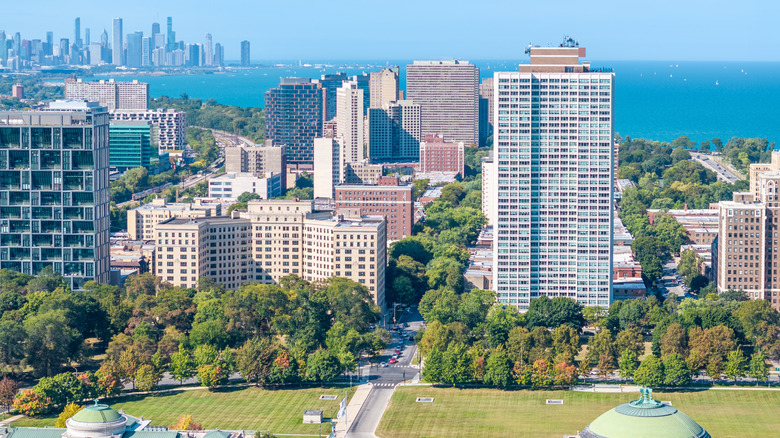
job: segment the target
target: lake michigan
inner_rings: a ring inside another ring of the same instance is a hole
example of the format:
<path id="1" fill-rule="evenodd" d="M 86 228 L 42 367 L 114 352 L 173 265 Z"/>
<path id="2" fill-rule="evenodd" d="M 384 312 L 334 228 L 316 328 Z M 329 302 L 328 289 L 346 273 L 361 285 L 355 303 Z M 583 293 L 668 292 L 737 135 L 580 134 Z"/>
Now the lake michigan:
<path id="1" fill-rule="evenodd" d="M 720 137 L 724 141 L 733 136 L 748 137 L 766 137 L 772 142 L 780 139 L 780 63 L 757 62 L 592 61 L 591 66 L 612 68 L 615 73 L 615 129 L 622 136 L 670 141 L 681 135 L 687 135 L 696 142 Z M 378 70 L 379 68 L 356 67 L 360 65 L 385 65 L 385 62 L 330 62 L 341 67 L 318 68 L 312 67 L 273 67 L 236 70 L 211 74 L 148 76 L 123 76 L 118 80 L 137 79 L 150 83 L 150 95 L 177 97 L 184 93 L 194 98 L 215 100 L 220 103 L 248 107 L 263 107 L 265 91 L 278 85 L 280 78 L 289 76 L 319 78 L 320 74 L 343 72 L 353 74 Z M 491 77 L 495 71 L 514 71 L 519 61 L 473 61 L 480 69 L 481 77 Z M 405 66 L 409 61 L 390 61 L 387 65 L 401 65 L 401 89 L 405 89 Z"/>

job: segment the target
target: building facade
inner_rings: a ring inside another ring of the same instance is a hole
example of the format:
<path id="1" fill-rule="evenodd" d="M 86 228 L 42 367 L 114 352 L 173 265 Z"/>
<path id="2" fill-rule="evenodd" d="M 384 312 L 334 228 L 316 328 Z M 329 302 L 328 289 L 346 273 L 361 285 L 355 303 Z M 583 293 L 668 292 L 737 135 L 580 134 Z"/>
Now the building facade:
<path id="1" fill-rule="evenodd" d="M 467 145 L 477 144 L 479 140 L 479 69 L 466 61 L 453 60 L 451 61 L 416 61 L 407 67 L 406 98 L 421 106 L 421 127 L 423 135 L 437 134 L 454 141 L 463 142 Z"/>
<path id="2" fill-rule="evenodd" d="M 158 145 L 160 150 L 183 150 L 186 145 L 186 113 L 177 111 L 172 109 L 164 110 L 161 109 L 157 110 L 122 110 L 111 112 L 110 116 L 112 123 L 120 121 L 128 122 L 150 122 L 155 126 L 158 138 Z"/>
<path id="3" fill-rule="evenodd" d="M 149 99 L 149 84 L 134 80 L 131 82 L 117 82 L 112 79 L 86 82 L 81 79 L 65 79 L 65 98 L 73 100 L 84 100 L 98 102 L 103 106 L 107 107 L 109 111 L 122 110 L 147 110 Z"/>
<path id="4" fill-rule="evenodd" d="M 337 122 L 336 133 L 341 140 L 343 159 L 345 163 L 359 162 L 363 160 L 364 156 L 364 112 L 363 108 L 364 90 L 358 88 L 357 82 L 344 82 L 342 87 L 338 88 L 336 95 L 337 107 L 336 118 Z"/>
<path id="5" fill-rule="evenodd" d="M 154 229 L 155 225 L 168 219 L 175 218 L 201 218 L 216 217 L 222 215 L 222 205 L 219 203 L 204 203 L 197 199 L 192 203 L 167 203 L 164 198 L 157 198 L 150 203 L 142 205 L 134 209 L 128 210 L 127 215 L 127 224 L 128 236 L 131 241 L 143 241 L 155 239 Z"/>
<path id="6" fill-rule="evenodd" d="M 0 268 L 36 275 L 47 267 L 62 275 L 68 286 L 74 290 L 80 290 L 87 281 L 108 282 L 109 262 L 109 149 L 108 138 L 109 122 L 106 110 L 95 103 L 59 101 L 51 103 L 47 110 L 25 112 L 13 111 L 0 112 L 0 208 L 3 213 L 0 222 Z"/>
<path id="7" fill-rule="evenodd" d="M 123 171 L 141 166 L 151 170 L 153 161 L 156 167 L 158 155 L 157 136 L 155 126 L 150 122 L 130 122 L 114 121 L 109 128 L 109 142 L 110 158 L 109 163 L 110 167 Z"/>
<path id="8" fill-rule="evenodd" d="M 210 278 L 230 289 L 234 289 L 252 280 L 251 239 L 252 226 L 249 220 L 225 217 L 212 218 L 171 218 L 155 225 L 155 253 L 157 258 L 156 275 L 172 285 L 188 288 L 196 288 L 200 277 Z"/>
<path id="9" fill-rule="evenodd" d="M 113 18 L 113 29 L 112 53 L 112 64 L 118 66 L 124 65 L 124 55 L 123 32 L 123 23 L 122 18 Z"/>
<path id="10" fill-rule="evenodd" d="M 334 198 L 335 194 L 335 187 L 341 182 L 342 166 L 342 161 L 341 148 L 338 141 L 332 137 L 314 138 L 314 158 L 313 181 L 314 198 Z"/>
<path id="11" fill-rule="evenodd" d="M 492 156 L 493 152 L 491 150 L 488 157 L 483 157 L 481 161 L 481 179 L 482 185 L 481 189 L 482 193 L 481 200 L 481 210 L 487 221 L 487 225 L 491 226 L 495 226 L 495 220 L 493 204 L 496 198 L 494 189 L 491 184 L 493 180 L 492 174 L 495 170 Z"/>
<path id="12" fill-rule="evenodd" d="M 427 135 L 424 141 L 420 143 L 420 158 L 419 171 L 424 173 L 431 172 L 453 172 L 458 174 L 463 178 L 465 171 L 464 145 L 463 142 L 458 142 L 448 141 L 440 137 L 432 135 Z"/>
<path id="13" fill-rule="evenodd" d="M 561 47 L 557 48 L 531 48 L 531 65 L 521 65 L 518 72 L 499 72 L 494 75 L 495 116 L 494 157 L 490 196 L 494 196 L 492 208 L 495 213 L 495 245 L 494 282 L 499 302 L 517 306 L 522 311 L 527 310 L 531 299 L 542 295 L 568 297 L 588 306 L 607 306 L 611 303 L 612 243 L 613 105 L 613 73 L 591 69 L 588 63 L 578 64 L 578 55 L 584 55 L 584 49 Z"/>
<path id="14" fill-rule="evenodd" d="M 494 106 L 493 91 L 494 87 L 493 82 L 493 78 L 484 78 L 480 84 L 479 89 L 480 100 L 479 111 L 479 120 L 480 146 L 486 146 L 488 137 L 493 134 L 492 133 L 494 113 Z"/>
<path id="15" fill-rule="evenodd" d="M 237 198 L 244 193 L 253 193 L 259 195 L 261 199 L 268 199 L 278 197 L 282 195 L 284 191 L 282 183 L 283 174 L 274 174 L 270 172 L 265 177 L 259 178 L 251 173 L 227 173 L 217 177 L 209 178 L 208 183 L 209 197 L 218 198 Z"/>
<path id="16" fill-rule="evenodd" d="M 241 66 L 245 67 L 249 67 L 251 65 L 250 52 L 250 43 L 247 39 L 241 42 Z"/>
<path id="17" fill-rule="evenodd" d="M 377 108 L 381 109 L 395 101 L 399 100 L 399 87 L 398 83 L 399 75 L 399 66 L 389 68 L 385 68 L 378 72 L 371 72 L 369 81 L 370 97 L 370 108 Z"/>
<path id="18" fill-rule="evenodd" d="M 263 145 L 247 146 L 225 147 L 225 169 L 227 173 L 250 173 L 258 177 L 262 177 L 269 173 L 282 174 L 283 184 L 286 188 L 286 182 L 287 146 L 277 144 L 269 140 Z"/>
<path id="19" fill-rule="evenodd" d="M 323 123 L 323 117 L 324 91 L 321 85 L 308 79 L 292 78 L 283 78 L 279 86 L 270 90 L 265 93 L 266 139 L 271 140 L 277 143 L 287 145 L 287 160 L 289 164 L 300 166 L 311 166 L 313 162 L 313 140 L 322 135 Z"/>
<path id="20" fill-rule="evenodd" d="M 387 223 L 387 240 L 396 241 L 412 235 L 412 230 L 414 222 L 414 208 L 413 185 L 399 185 L 398 179 L 386 177 L 379 180 L 377 185 L 357 184 L 343 184 L 335 187 L 335 204 L 337 213 L 347 216 L 383 216 Z"/>
<path id="21" fill-rule="evenodd" d="M 369 146 L 368 151 L 370 161 L 375 162 L 417 161 L 419 157 L 420 142 L 423 138 L 421 123 L 421 106 L 409 100 L 401 100 L 386 105 L 382 108 L 370 108 L 369 113 Z"/>

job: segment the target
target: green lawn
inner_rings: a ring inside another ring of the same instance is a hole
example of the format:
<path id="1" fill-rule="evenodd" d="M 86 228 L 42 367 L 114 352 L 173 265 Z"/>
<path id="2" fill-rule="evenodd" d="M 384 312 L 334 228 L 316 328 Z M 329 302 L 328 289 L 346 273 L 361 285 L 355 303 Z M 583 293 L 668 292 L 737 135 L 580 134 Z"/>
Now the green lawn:
<path id="1" fill-rule="evenodd" d="M 377 435 L 384 438 L 483 437 L 544 437 L 559 438 L 565 434 L 575 434 L 602 413 L 620 404 L 638 398 L 638 393 L 592 393 L 565 391 L 503 391 L 487 389 L 469 389 L 414 387 L 398 387 L 377 431 Z M 705 390 L 697 392 L 653 392 L 657 400 L 668 401 L 699 423 L 715 438 L 738 437 L 743 438 L 777 436 L 780 420 L 776 413 L 780 400 L 780 391 Z M 416 403 L 416 397 L 435 397 L 434 403 Z M 546 405 L 546 399 L 563 399 L 564 405 Z"/>
<path id="2" fill-rule="evenodd" d="M 319 431 L 319 424 L 302 424 L 303 411 L 307 409 L 323 410 L 323 417 L 329 418 L 332 406 L 334 417 L 338 409 L 338 401 L 320 400 L 320 395 L 339 395 L 345 388 L 312 388 L 285 390 L 267 390 L 256 388 L 242 388 L 240 389 L 216 391 L 200 390 L 186 391 L 148 396 L 132 396 L 111 400 L 110 404 L 115 410 L 124 409 L 127 414 L 151 420 L 152 426 L 168 426 L 174 424 L 181 414 L 189 414 L 206 429 L 216 429 L 270 430 L 275 433 L 286 434 L 304 434 L 317 435 Z M 29 426 L 38 427 L 54 425 L 56 419 L 56 415 L 37 419 L 25 418 L 13 423 L 14 426 Z M 322 434 L 330 433 L 330 424 L 322 424 Z"/>

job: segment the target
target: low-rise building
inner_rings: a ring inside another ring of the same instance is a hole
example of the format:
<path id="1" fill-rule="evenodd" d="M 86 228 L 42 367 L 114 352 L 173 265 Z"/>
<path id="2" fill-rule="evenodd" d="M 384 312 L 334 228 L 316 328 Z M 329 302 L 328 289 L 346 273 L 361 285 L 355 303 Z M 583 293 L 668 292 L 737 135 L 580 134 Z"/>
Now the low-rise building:
<path id="1" fill-rule="evenodd" d="M 399 185 L 398 178 L 386 177 L 380 179 L 377 185 L 361 185 L 345 184 L 336 186 L 335 204 L 337 213 L 345 214 L 345 210 L 355 209 L 358 216 L 365 216 L 378 215 L 384 217 L 387 222 L 387 240 L 396 241 L 412 235 L 412 230 L 414 222 L 414 214 L 413 185 Z"/>
<path id="2" fill-rule="evenodd" d="M 259 195 L 261 199 L 268 199 L 278 197 L 284 192 L 282 178 L 284 174 L 279 174 L 267 173 L 266 177 L 260 178 L 251 173 L 228 173 L 218 177 L 210 178 L 208 182 L 209 197 L 220 198 L 237 198 L 244 193 L 253 193 Z"/>
<path id="3" fill-rule="evenodd" d="M 109 131 L 109 150 L 110 154 L 109 163 L 110 167 L 123 171 L 134 168 L 143 167 L 153 171 L 159 164 L 157 128 L 150 121 L 115 121 L 110 124 Z"/>
<path id="4" fill-rule="evenodd" d="M 475 249 L 470 255 L 469 264 L 464 273 L 464 287 L 467 292 L 474 288 L 488 290 L 492 290 L 493 268 L 493 249 Z"/>
<path id="5" fill-rule="evenodd" d="M 710 245 L 718 233 L 718 211 L 716 208 L 704 209 L 687 209 L 687 207 L 683 209 L 674 209 L 665 211 L 653 209 L 647 211 L 650 223 L 653 224 L 656 217 L 660 214 L 667 214 L 672 217 L 685 228 L 688 235 L 688 239 L 695 244 L 700 245 Z"/>
<path id="6" fill-rule="evenodd" d="M 128 236 L 130 240 L 155 240 L 154 225 L 171 218 L 185 218 L 216 217 L 222 214 L 222 204 L 205 202 L 197 199 L 192 203 L 167 203 L 165 199 L 158 198 L 149 203 L 127 211 L 127 220 Z"/>

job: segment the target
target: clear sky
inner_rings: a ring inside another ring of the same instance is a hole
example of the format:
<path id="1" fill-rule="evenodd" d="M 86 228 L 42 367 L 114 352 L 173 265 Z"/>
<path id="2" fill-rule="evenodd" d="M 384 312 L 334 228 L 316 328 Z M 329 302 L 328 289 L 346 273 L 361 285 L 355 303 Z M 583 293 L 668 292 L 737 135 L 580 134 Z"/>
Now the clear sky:
<path id="1" fill-rule="evenodd" d="M 774 0 L 533 0 L 479 0 L 475 1 L 445 0 L 240 0 L 155 0 L 65 2 L 61 0 L 1 1 L 0 28 L 8 33 L 21 32 L 23 39 L 45 38 L 45 31 L 54 31 L 56 40 L 62 37 L 73 38 L 73 22 L 76 15 L 81 17 L 82 39 L 85 28 L 90 28 L 93 42 L 105 28 L 111 36 L 111 22 L 114 17 L 124 18 L 124 34 L 139 30 L 148 35 L 153 21 L 158 21 L 165 33 L 165 18 L 171 15 L 178 40 L 203 43 L 207 32 L 224 45 L 226 60 L 239 59 L 240 40 L 250 40 L 253 63 L 265 60 L 300 60 L 309 61 L 422 59 L 460 58 L 465 59 L 524 59 L 523 50 L 530 43 L 537 45 L 559 44 L 564 35 L 571 35 L 588 49 L 588 58 L 599 60 L 705 60 L 780 61 L 780 33 L 775 29 L 780 15 L 780 1 Z"/>

